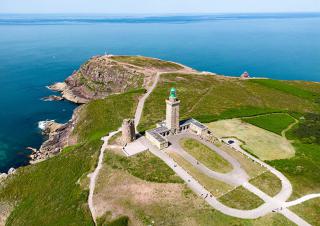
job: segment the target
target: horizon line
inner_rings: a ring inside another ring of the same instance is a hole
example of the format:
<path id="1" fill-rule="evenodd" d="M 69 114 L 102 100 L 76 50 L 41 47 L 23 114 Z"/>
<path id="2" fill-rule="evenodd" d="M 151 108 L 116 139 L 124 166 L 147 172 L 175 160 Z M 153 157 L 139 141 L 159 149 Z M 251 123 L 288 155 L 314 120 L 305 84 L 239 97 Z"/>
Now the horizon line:
<path id="1" fill-rule="evenodd" d="M 124 13 L 126 12 L 121 13 L 99 12 L 92 12 L 94 13 L 86 12 L 50 12 L 46 13 L 32 12 L 0 12 L 0 15 L 124 15 L 129 15 L 127 16 L 134 15 L 207 15 L 228 14 L 320 14 L 320 11 L 276 11 L 274 12 L 270 11 L 268 12 L 184 12 L 154 13 Z"/>

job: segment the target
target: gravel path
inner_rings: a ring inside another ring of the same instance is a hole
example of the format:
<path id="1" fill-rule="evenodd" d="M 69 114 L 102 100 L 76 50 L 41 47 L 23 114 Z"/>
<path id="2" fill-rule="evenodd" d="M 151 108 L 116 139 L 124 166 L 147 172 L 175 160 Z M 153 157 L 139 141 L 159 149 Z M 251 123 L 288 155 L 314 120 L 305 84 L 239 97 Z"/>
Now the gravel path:
<path id="1" fill-rule="evenodd" d="M 88 175 L 90 179 L 89 190 L 88 203 L 91 214 L 96 225 L 96 214 L 93 202 L 93 198 L 95 187 L 96 181 L 99 173 L 102 167 L 104 156 L 105 149 L 107 148 L 108 142 L 110 138 L 120 131 L 121 130 L 117 130 L 117 131 L 112 132 L 107 136 L 100 139 L 104 141 L 104 143 L 100 149 L 100 153 L 98 163 L 96 168 L 93 173 L 92 173 Z"/>
<path id="2" fill-rule="evenodd" d="M 155 78 L 155 79 L 152 85 L 147 92 L 142 98 L 141 97 L 137 106 L 134 119 L 135 125 L 135 130 L 138 131 L 137 128 L 140 122 L 142 116 L 143 110 L 144 105 L 146 100 L 152 92 L 156 86 L 159 80 L 161 72 L 157 72 Z"/>

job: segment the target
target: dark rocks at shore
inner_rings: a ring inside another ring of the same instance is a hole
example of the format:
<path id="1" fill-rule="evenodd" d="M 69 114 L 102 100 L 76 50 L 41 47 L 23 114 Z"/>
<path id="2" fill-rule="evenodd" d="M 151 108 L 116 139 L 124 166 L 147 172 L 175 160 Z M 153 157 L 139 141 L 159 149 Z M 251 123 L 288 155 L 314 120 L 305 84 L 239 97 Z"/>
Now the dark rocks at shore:
<path id="1" fill-rule="evenodd" d="M 42 131 L 44 135 L 48 136 L 48 139 L 40 146 L 39 150 L 33 149 L 28 149 L 34 151 L 30 156 L 31 160 L 30 161 L 31 164 L 42 161 L 51 157 L 59 153 L 64 148 L 67 146 L 76 144 L 76 137 L 72 135 L 73 129 L 78 117 L 78 113 L 81 106 L 74 111 L 71 121 L 64 124 L 57 123 L 52 120 L 45 121 L 43 124 Z"/>

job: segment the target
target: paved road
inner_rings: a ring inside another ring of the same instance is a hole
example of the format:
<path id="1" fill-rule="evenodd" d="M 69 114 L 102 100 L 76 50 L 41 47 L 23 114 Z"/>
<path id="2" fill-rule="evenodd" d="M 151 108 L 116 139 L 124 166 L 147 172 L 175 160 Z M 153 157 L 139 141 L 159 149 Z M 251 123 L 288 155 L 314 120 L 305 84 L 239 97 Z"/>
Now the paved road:
<path id="1" fill-rule="evenodd" d="M 201 184 L 186 171 L 181 167 L 168 155 L 165 152 L 161 151 L 151 144 L 144 138 L 143 142 L 149 149 L 152 153 L 161 159 L 180 176 L 191 189 L 198 195 L 204 198 L 209 205 L 223 213 L 235 217 L 245 219 L 255 219 L 263 216 L 271 212 L 275 207 L 273 203 L 266 203 L 262 205 L 256 209 L 252 210 L 240 210 L 228 207 L 223 204 L 217 200 L 214 196 L 210 196 L 210 192 L 204 188 Z M 209 195 L 206 197 L 207 193 Z"/>
<path id="2" fill-rule="evenodd" d="M 286 207 L 294 206 L 309 200 L 316 198 L 320 198 L 320 194 L 311 194 L 304 196 L 296 200 L 288 202 L 287 202 L 283 205 Z"/>
<path id="3" fill-rule="evenodd" d="M 291 202 L 284 202 L 292 195 L 292 186 L 289 180 L 280 172 L 259 159 L 258 159 L 245 151 L 239 146 L 241 142 L 236 139 L 232 138 L 235 142 L 233 144 L 229 145 L 244 155 L 263 166 L 278 177 L 281 181 L 282 187 L 281 191 L 275 196 L 273 198 L 262 192 L 254 191 L 253 185 L 245 184 L 242 185 L 246 188 L 257 195 L 265 201 L 268 201 L 269 203 L 273 203 L 276 211 L 282 214 L 293 222 L 299 225 L 311 225 L 288 209 L 286 207 L 292 206 L 299 203 L 303 202 L 304 200 L 308 200 L 312 198 L 318 197 L 318 194 L 311 195 L 308 197 L 302 197 L 301 199 Z M 224 139 L 225 142 L 230 139 Z"/>
<path id="4" fill-rule="evenodd" d="M 241 210 L 230 208 L 219 202 L 216 198 L 208 196 L 206 200 L 212 207 L 228 215 L 240 218 L 253 219 L 263 216 L 274 211 L 281 213 L 293 222 L 299 225 L 309 225 L 307 222 L 289 210 L 285 208 L 284 203 L 290 196 L 292 192 L 292 188 L 290 183 L 286 177 L 274 168 L 257 159 L 250 155 L 249 157 L 255 161 L 268 169 L 280 178 L 283 186 L 281 191 L 275 197 L 271 197 L 263 192 L 259 189 L 248 182 L 248 176 L 244 173 L 236 159 L 221 150 L 211 143 L 203 140 L 197 136 L 187 133 L 174 136 L 168 138 L 171 143 L 170 149 L 177 152 L 195 167 L 208 176 L 216 178 L 233 185 L 241 182 L 242 186 L 262 199 L 265 203 L 257 208 L 252 210 Z M 199 163 L 199 165 L 195 162 L 198 161 L 182 149 L 179 143 L 179 140 L 186 137 L 193 138 L 206 145 L 229 162 L 235 168 L 230 173 L 224 174 L 219 174 L 211 170 Z M 150 151 L 167 163 L 198 195 L 209 194 L 209 192 L 197 181 L 183 169 L 177 165 L 168 155 L 154 147 L 149 146 Z M 234 176 L 238 175 L 238 178 Z M 247 154 L 246 152 L 242 154 Z"/>
<path id="5" fill-rule="evenodd" d="M 272 173 L 277 176 L 280 180 L 282 185 L 282 189 L 281 190 L 274 198 L 275 198 L 284 202 L 285 201 L 291 196 L 292 192 L 292 186 L 290 182 L 282 173 L 271 166 L 269 165 L 245 151 L 240 147 L 240 142 L 237 140 L 233 138 L 231 139 L 236 142 L 230 145 L 233 148 L 241 153 L 259 164 L 267 169 Z M 230 139 L 223 139 L 224 143 L 225 142 Z"/>
<path id="6" fill-rule="evenodd" d="M 217 147 L 213 144 L 204 140 L 201 140 L 198 136 L 188 133 L 181 133 L 181 134 L 173 136 L 168 137 L 168 139 L 171 144 L 168 149 L 177 153 L 180 155 L 200 171 L 208 176 L 219 180 L 231 185 L 235 186 L 239 186 L 244 183 L 248 181 L 249 177 L 245 170 L 242 169 L 240 163 L 235 159 L 231 156 Z M 206 166 L 199 162 L 191 155 L 182 148 L 179 141 L 184 138 L 192 138 L 204 144 L 214 151 L 223 158 L 231 164 L 233 168 L 231 172 L 227 173 L 219 173 L 212 170 L 206 167 Z"/>

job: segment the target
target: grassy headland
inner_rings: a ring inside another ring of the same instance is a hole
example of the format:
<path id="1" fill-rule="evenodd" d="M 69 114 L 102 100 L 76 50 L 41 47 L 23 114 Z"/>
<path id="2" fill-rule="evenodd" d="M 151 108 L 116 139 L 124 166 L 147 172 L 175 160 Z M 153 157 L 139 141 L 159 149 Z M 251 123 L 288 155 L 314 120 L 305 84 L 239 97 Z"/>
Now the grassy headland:
<path id="1" fill-rule="evenodd" d="M 133 116 L 138 98 L 144 91 L 138 90 L 118 95 L 113 95 L 101 100 L 91 101 L 82 107 L 79 120 L 76 125 L 74 133 L 78 138 L 79 143 L 72 147 L 68 147 L 55 157 L 37 164 L 20 168 L 0 186 L 0 203 L 10 203 L 14 208 L 6 223 L 12 225 L 94 225 L 87 205 L 88 191 L 88 181 L 87 174 L 94 169 L 102 142 L 101 137 L 119 128 L 123 119 Z M 198 225 L 292 225 L 283 216 L 274 213 L 256 220 L 243 220 L 227 216 L 209 207 L 203 200 L 196 196 L 177 179 L 171 170 L 155 157 L 145 153 L 130 160 L 107 153 L 103 171 L 99 175 L 96 197 L 106 201 L 107 207 L 112 207 L 111 214 L 118 215 L 113 224 L 125 224 L 135 222 L 150 224 L 154 221 L 159 225 L 184 225 L 188 223 Z M 244 80 L 204 74 L 166 74 L 161 76 L 159 84 L 147 100 L 144 110 L 140 130 L 146 130 L 165 117 L 165 100 L 171 87 L 177 87 L 178 97 L 181 101 L 181 118 L 194 117 L 203 122 L 211 122 L 216 120 L 278 112 L 296 112 L 301 115 L 307 112 L 320 113 L 319 103 L 320 85 L 313 83 L 266 80 Z M 286 135 L 295 142 L 296 153 L 293 158 L 268 162 L 286 175 L 294 185 L 294 197 L 319 191 L 319 166 L 320 160 L 317 128 L 311 130 L 316 133 L 306 134 L 303 128 L 310 128 L 313 123 L 306 124 L 302 121 Z M 164 70 L 180 70 L 181 65 L 142 57 L 112 57 L 118 61 L 142 67 Z M 261 204 L 260 200 L 249 194 L 247 206 L 242 198 L 248 196 L 239 189 L 221 198 L 230 205 L 251 208 Z M 251 176 L 258 176 L 262 170 L 246 159 L 241 159 L 236 152 L 230 151 L 227 147 L 221 146 L 230 154 L 238 159 Z M 266 120 L 273 121 L 278 119 L 258 118 L 260 127 L 278 132 L 284 127 L 285 122 L 280 126 L 270 126 Z M 229 188 L 203 177 L 204 183 L 218 194 Z M 96 82 L 83 85 L 94 93 L 104 85 Z M 109 218 L 101 217 L 98 223 L 112 225 Z M 140 87 L 142 80 L 138 79 L 132 87 Z M 181 164 L 186 168 L 191 167 L 177 157 Z M 122 74 L 122 67 L 117 65 L 116 71 Z M 110 216 L 110 211 L 101 215 Z M 189 170 L 196 175 L 200 172 Z M 131 73 L 134 78 L 138 78 L 135 73 Z"/>

